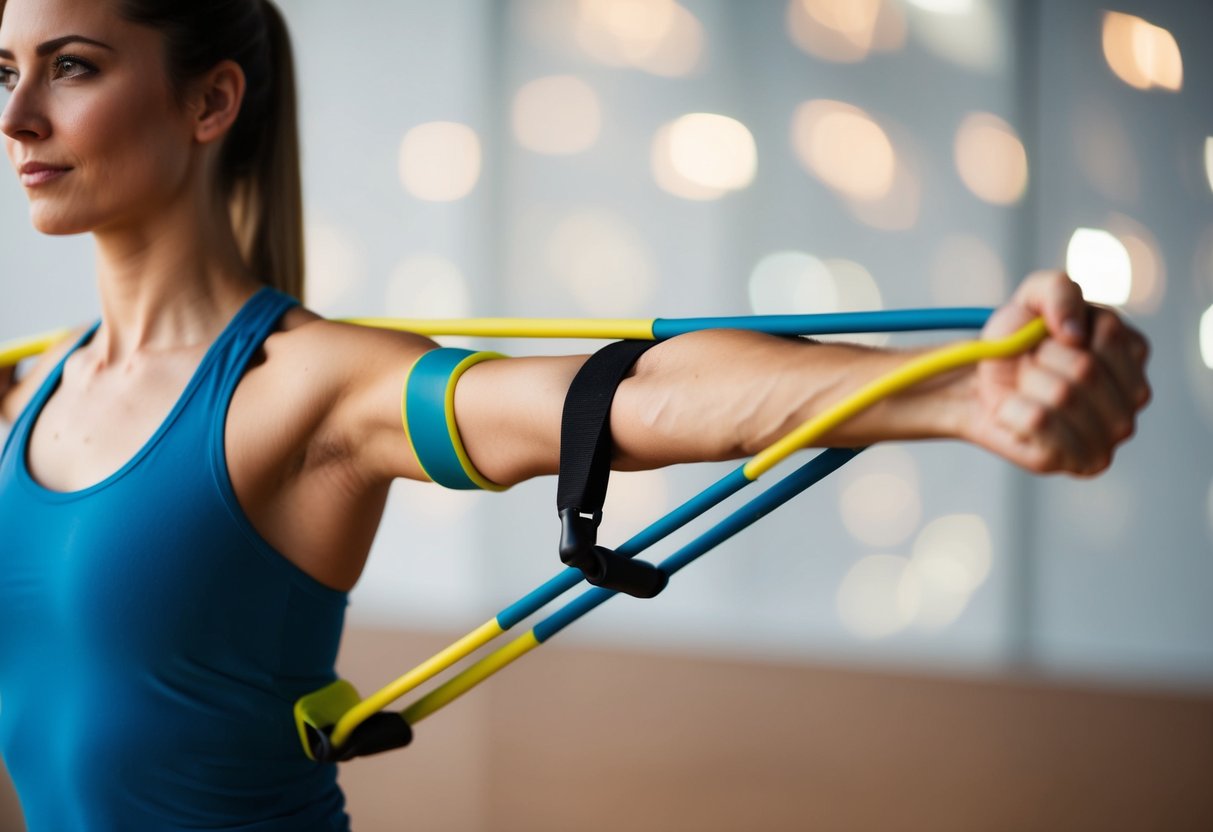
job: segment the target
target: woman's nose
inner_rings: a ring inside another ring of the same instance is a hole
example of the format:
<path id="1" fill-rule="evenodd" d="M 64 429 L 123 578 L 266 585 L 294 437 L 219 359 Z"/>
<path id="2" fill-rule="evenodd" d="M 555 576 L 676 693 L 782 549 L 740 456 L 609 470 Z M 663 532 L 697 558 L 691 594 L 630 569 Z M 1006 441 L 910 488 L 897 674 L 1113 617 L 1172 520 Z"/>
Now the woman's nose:
<path id="1" fill-rule="evenodd" d="M 12 139 L 19 141 L 41 140 L 50 134 L 50 123 L 42 109 L 35 85 L 18 83 L 13 91 L 7 95 L 7 99 L 0 98 L 0 132 Z"/>

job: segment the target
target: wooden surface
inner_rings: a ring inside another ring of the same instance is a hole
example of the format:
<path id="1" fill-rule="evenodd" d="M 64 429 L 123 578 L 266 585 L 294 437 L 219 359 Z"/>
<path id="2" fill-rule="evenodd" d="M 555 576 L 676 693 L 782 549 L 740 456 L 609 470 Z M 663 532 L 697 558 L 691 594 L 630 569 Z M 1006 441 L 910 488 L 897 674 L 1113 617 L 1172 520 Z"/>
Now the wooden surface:
<path id="1" fill-rule="evenodd" d="M 418 726 L 413 748 L 343 765 L 341 773 L 356 831 L 481 832 L 743 830 L 1067 830 L 1202 830 L 1213 830 L 1213 695 L 1102 690 L 1027 681 L 950 678 L 568 648 L 557 641 L 524 658 L 478 690 Z M 446 643 L 441 636 L 351 630 L 343 648 L 342 672 L 366 692 Z M 11 797 L 0 782 L 0 831 L 19 830 Z"/>

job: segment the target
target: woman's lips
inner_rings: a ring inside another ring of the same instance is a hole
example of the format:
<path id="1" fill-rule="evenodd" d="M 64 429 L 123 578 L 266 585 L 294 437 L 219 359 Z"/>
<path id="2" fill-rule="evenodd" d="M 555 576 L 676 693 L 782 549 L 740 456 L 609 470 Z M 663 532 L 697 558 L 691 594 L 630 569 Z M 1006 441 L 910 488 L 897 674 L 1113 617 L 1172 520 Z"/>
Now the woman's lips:
<path id="1" fill-rule="evenodd" d="M 23 186 L 28 188 L 40 186 L 56 180 L 60 178 L 71 171 L 71 168 L 57 169 L 48 169 L 50 168 L 32 171 L 20 175 L 21 182 Z"/>

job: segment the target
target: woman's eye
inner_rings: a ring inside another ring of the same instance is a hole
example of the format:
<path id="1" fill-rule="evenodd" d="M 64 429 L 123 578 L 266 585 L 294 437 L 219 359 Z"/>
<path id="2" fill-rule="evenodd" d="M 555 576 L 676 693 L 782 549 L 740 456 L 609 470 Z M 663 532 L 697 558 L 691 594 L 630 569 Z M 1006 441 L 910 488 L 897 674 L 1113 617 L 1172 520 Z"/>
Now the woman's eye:
<path id="1" fill-rule="evenodd" d="M 11 69 L 5 68 L 0 68 L 0 89 L 11 93 L 15 88 L 17 77 L 17 73 Z"/>
<path id="2" fill-rule="evenodd" d="M 56 73 L 61 77 L 78 77 L 89 74 L 94 70 L 89 64 L 75 57 L 65 55 L 56 59 L 55 64 Z"/>

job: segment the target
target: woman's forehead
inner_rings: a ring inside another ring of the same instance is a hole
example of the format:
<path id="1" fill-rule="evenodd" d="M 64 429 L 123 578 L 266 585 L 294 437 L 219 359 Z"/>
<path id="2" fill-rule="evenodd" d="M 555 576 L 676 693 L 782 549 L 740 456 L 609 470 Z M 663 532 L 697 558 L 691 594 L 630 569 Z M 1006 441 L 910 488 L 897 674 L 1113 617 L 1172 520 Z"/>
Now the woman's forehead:
<path id="1" fill-rule="evenodd" d="M 129 37 L 137 27 L 125 21 L 117 14 L 113 0 L 0 0 L 0 48 L 12 52 L 31 52 L 41 44 L 70 35 L 77 35 L 107 43 Z"/>

